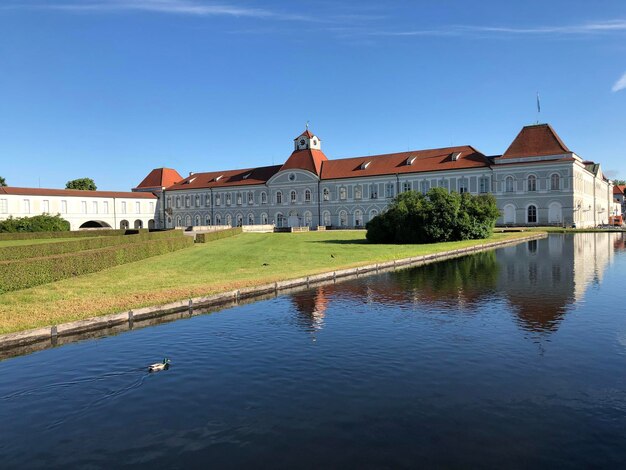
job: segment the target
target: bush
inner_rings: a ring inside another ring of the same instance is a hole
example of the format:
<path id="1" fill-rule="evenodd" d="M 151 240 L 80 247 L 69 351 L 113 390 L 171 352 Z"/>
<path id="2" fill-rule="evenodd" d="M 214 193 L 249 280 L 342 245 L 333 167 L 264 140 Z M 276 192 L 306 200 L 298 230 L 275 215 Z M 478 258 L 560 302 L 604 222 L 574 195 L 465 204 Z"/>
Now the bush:
<path id="1" fill-rule="evenodd" d="M 55 255 L 96 249 L 132 243 L 165 238 L 179 238 L 184 236 L 180 230 L 165 231 L 148 233 L 143 231 L 138 233 L 134 230 L 126 236 L 112 236 L 95 238 L 90 237 L 62 242 L 57 242 L 37 244 L 0 247 L 0 260 L 12 260 L 39 257 L 43 257 Z"/>
<path id="2" fill-rule="evenodd" d="M 69 222 L 61 218 L 59 214 L 53 216 L 45 214 L 29 217 L 21 217 L 15 218 L 11 216 L 7 219 L 0 222 L 0 232 L 16 233 L 27 232 L 66 232 L 70 230 L 70 226 Z"/>
<path id="3" fill-rule="evenodd" d="M 387 210 L 367 223 L 367 240 L 373 243 L 429 243 L 486 238 L 491 235 L 499 214 L 495 198 L 491 195 L 474 196 L 467 193 L 461 194 L 454 192 L 450 193 L 443 188 L 433 188 L 425 195 L 411 191 L 405 192 L 397 196 Z"/>
<path id="4" fill-rule="evenodd" d="M 205 243 L 219 239 L 231 237 L 238 234 L 242 233 L 242 227 L 237 227 L 235 228 L 205 233 L 199 233 L 195 235 L 195 239 L 196 243 Z"/>
<path id="5" fill-rule="evenodd" d="M 105 269 L 192 246 L 193 242 L 191 237 L 182 236 L 157 239 L 98 249 L 45 257 L 0 262 L 0 293 L 23 289 L 51 282 L 95 272 Z"/>
<path id="6" fill-rule="evenodd" d="M 99 229 L 95 230 L 86 230 L 63 232 L 27 232 L 5 233 L 0 233 L 0 241 L 7 240 L 45 239 L 54 238 L 72 238 L 95 237 L 128 235 L 140 233 L 147 233 L 148 229 Z"/>

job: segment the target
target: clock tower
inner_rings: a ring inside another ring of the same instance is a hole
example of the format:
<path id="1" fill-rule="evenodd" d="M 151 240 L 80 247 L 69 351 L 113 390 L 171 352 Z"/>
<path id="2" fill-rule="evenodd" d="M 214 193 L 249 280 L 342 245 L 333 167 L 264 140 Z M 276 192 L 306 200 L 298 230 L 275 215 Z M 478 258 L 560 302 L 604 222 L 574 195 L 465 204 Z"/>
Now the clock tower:
<path id="1" fill-rule="evenodd" d="M 294 150 L 321 150 L 321 140 L 316 136 L 310 132 L 307 128 L 303 133 L 294 139 Z"/>

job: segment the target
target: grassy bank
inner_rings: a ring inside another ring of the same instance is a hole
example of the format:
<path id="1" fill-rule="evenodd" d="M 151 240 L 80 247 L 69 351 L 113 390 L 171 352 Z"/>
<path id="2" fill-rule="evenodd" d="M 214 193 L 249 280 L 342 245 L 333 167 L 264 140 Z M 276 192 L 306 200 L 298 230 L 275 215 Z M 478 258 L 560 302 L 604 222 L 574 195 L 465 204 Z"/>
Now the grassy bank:
<path id="1" fill-rule="evenodd" d="M 366 243 L 364 231 L 331 231 L 293 234 L 262 234 L 248 233 L 195 246 L 179 251 L 112 268 L 99 272 L 23 290 L 0 295 L 0 334 L 76 320 L 138 307 L 161 304 L 177 300 L 328 271 L 461 248 L 483 243 L 483 240 L 421 245 L 371 245 Z M 495 234 L 489 241 L 498 241 L 519 238 L 528 233 Z"/>

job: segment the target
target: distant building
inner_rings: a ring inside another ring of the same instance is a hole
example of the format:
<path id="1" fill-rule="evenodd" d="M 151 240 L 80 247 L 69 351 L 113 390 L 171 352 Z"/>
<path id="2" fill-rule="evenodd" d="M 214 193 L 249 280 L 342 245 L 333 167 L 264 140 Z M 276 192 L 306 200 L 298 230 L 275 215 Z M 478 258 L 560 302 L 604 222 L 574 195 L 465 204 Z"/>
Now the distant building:
<path id="1" fill-rule="evenodd" d="M 626 185 L 615 185 L 613 189 L 613 193 L 615 201 L 620 205 L 621 215 L 626 216 Z M 615 215 L 620 215 L 618 214 L 612 214 Z"/>
<path id="2" fill-rule="evenodd" d="M 502 155 L 488 157 L 470 145 L 331 160 L 321 151 L 321 140 L 308 130 L 294 139 L 294 150 L 283 165 L 197 173 L 193 173 L 168 186 L 158 177 L 174 170 L 156 169 L 133 191 L 153 190 L 157 186 L 162 206 L 163 220 L 166 227 L 190 226 L 274 224 L 278 226 L 306 226 L 361 227 L 384 210 L 398 193 L 411 190 L 425 192 L 434 187 L 475 194 L 493 193 L 503 216 L 497 221 L 501 225 L 573 225 L 587 227 L 607 223 L 613 209 L 613 185 L 603 174 L 599 164 L 584 160 L 569 149 L 548 124 L 525 126 Z"/>

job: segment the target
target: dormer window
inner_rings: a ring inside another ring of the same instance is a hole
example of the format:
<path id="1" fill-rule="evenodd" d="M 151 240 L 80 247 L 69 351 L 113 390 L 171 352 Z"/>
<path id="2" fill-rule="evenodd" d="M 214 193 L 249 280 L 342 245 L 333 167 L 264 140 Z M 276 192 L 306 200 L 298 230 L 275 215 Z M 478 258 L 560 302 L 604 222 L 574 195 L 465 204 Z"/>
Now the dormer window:
<path id="1" fill-rule="evenodd" d="M 248 173 L 244 175 L 243 178 L 244 180 L 249 178 L 251 175 L 251 173 Z"/>
<path id="2" fill-rule="evenodd" d="M 451 155 L 451 160 L 454 161 L 458 161 L 462 153 L 463 152 L 453 152 Z"/>
<path id="3" fill-rule="evenodd" d="M 416 158 L 415 156 L 409 156 L 406 161 L 406 165 L 410 166 L 411 165 L 415 162 Z"/>
<path id="4" fill-rule="evenodd" d="M 366 161 L 361 164 L 360 169 L 363 170 L 367 169 L 371 162 L 372 161 Z"/>
<path id="5" fill-rule="evenodd" d="M 220 181 L 223 177 L 223 175 L 219 175 L 221 176 L 217 176 L 214 180 L 215 182 Z"/>

